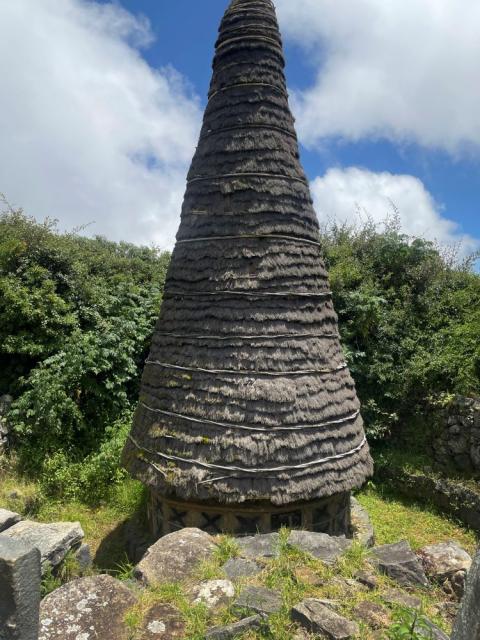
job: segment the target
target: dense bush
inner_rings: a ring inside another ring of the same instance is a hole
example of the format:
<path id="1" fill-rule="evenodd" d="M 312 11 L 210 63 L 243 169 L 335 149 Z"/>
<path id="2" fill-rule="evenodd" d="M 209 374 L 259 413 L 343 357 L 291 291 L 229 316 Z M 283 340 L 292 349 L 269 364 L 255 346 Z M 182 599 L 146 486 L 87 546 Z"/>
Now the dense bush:
<path id="1" fill-rule="evenodd" d="M 10 392 L 16 399 L 9 415 L 23 467 L 39 475 L 48 494 L 100 499 L 109 485 L 121 476 L 118 460 L 137 395 L 140 375 L 159 308 L 169 255 L 147 248 L 59 233 L 53 222 L 37 223 L 18 211 L 9 210 L 0 217 L 0 393 Z M 460 264 L 427 241 L 405 237 L 393 222 L 380 232 L 369 222 L 360 228 L 332 225 L 321 234 L 346 353 L 362 402 L 369 437 L 382 439 L 423 412 L 427 398 L 444 393 L 480 394 L 480 276 L 473 270 L 474 259 Z"/>
<path id="2" fill-rule="evenodd" d="M 394 429 L 396 424 L 407 422 L 424 409 L 427 398 L 443 393 L 480 394 L 480 276 L 474 270 L 475 256 L 460 263 L 453 252 L 443 253 L 431 243 L 420 239 L 410 239 L 402 235 L 394 219 L 381 233 L 371 222 L 359 228 L 333 225 L 323 232 L 323 244 L 344 346 L 363 406 L 363 411 L 370 438 L 383 437 Z"/>
<path id="3" fill-rule="evenodd" d="M 30 471 L 41 473 L 54 466 L 59 474 L 59 460 L 72 462 L 93 461 L 110 431 L 134 405 L 138 392 L 138 382 L 159 308 L 169 254 L 124 243 L 117 244 L 101 238 L 89 239 L 73 234 L 60 234 L 53 222 L 38 223 L 17 211 L 9 211 L 0 216 L 0 393 L 11 393 L 15 398 L 9 417 L 23 465 Z"/>

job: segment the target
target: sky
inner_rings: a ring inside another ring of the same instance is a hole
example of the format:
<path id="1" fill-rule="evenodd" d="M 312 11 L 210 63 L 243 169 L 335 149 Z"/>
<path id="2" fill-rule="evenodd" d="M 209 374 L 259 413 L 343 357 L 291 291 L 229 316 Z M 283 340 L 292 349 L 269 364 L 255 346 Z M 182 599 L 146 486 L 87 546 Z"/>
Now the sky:
<path id="1" fill-rule="evenodd" d="M 0 108 L 0 190 L 11 204 L 38 218 L 58 218 L 60 228 L 171 249 L 179 222 L 186 175 L 196 145 L 210 79 L 214 45 L 220 20 L 228 0 L 41 0 L 0 0 L 0 74 L 2 81 Z M 274 0 L 285 45 L 287 83 L 301 145 L 301 158 L 306 169 L 320 223 L 335 220 L 359 223 L 369 217 L 379 224 L 397 210 L 404 233 L 459 247 L 462 256 L 480 248 L 480 217 L 477 212 L 480 181 L 480 86 L 477 67 L 480 56 L 480 2 L 473 0 Z"/>

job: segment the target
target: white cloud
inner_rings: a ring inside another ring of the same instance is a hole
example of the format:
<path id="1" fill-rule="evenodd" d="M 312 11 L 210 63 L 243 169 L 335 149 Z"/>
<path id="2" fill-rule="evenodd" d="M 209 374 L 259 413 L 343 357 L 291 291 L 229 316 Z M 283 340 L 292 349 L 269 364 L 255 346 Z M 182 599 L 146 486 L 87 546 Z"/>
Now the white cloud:
<path id="1" fill-rule="evenodd" d="M 375 136 L 401 142 L 415 142 L 428 147 L 443 149 L 455 154 L 480 144 L 480 84 L 478 80 L 478 61 L 480 57 L 480 3 L 475 0 L 287 0 L 275 0 L 283 33 L 288 38 L 303 47 L 317 73 L 316 82 L 309 88 L 292 96 L 302 142 L 307 146 L 314 147 L 325 137 L 338 136 L 352 141 Z"/>
<path id="2" fill-rule="evenodd" d="M 139 48 L 148 45 L 152 37 L 147 20 L 137 19 L 117 5 L 81 0 L 0 0 L 0 138 L 2 142 L 2 156 L 0 160 L 0 189 L 12 202 L 38 218 L 58 217 L 64 229 L 95 221 L 89 231 L 113 238 L 164 246 L 170 245 L 178 225 L 187 169 L 193 153 L 201 117 L 200 105 L 181 76 L 172 69 L 153 70 L 140 55 Z"/>
<path id="3" fill-rule="evenodd" d="M 468 254 L 479 247 L 479 241 L 461 232 L 456 223 L 442 216 L 442 206 L 437 203 L 419 179 L 410 175 L 397 175 L 386 172 L 376 173 L 363 168 L 351 167 L 346 169 L 332 168 L 322 177 L 317 177 L 312 183 L 311 187 L 317 213 L 321 222 L 327 223 L 333 219 L 339 222 L 359 222 L 369 219 L 381 224 L 397 210 L 403 232 L 410 236 L 421 237 L 446 245 L 460 245 L 460 251 L 463 255 Z"/>

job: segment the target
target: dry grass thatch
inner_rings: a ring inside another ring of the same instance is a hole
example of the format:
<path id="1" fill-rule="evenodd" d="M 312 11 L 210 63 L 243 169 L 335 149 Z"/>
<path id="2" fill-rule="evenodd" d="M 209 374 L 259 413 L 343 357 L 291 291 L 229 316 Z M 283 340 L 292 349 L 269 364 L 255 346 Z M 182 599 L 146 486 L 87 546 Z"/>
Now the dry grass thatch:
<path id="1" fill-rule="evenodd" d="M 372 467 L 354 384 L 344 363 L 327 276 L 318 245 L 318 226 L 306 178 L 300 163 L 296 135 L 286 93 L 282 45 L 273 5 L 269 0 L 233 0 L 222 21 L 213 66 L 213 76 L 199 144 L 190 169 L 180 225 L 167 279 L 164 301 L 143 379 L 140 401 L 131 436 L 124 453 L 124 463 L 133 474 L 165 494 L 188 500 L 217 500 L 223 503 L 266 500 L 278 505 L 342 493 L 362 484 Z"/>

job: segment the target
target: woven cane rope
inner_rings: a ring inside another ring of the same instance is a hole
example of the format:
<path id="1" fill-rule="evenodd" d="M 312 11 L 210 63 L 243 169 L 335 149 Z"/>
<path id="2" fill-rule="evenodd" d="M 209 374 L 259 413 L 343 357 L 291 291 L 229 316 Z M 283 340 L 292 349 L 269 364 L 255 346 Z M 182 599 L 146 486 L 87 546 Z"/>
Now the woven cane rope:
<path id="1" fill-rule="evenodd" d="M 236 173 L 220 174 L 208 176 L 197 176 L 186 181 L 188 185 L 194 182 L 201 181 L 233 178 L 242 177 L 258 177 L 272 179 L 281 179 L 289 181 L 299 182 L 307 186 L 308 186 L 308 180 L 294 176 L 290 176 L 283 174 L 277 174 L 254 172 L 240 172 Z"/>
<path id="2" fill-rule="evenodd" d="M 267 87 L 272 89 L 280 93 L 284 97 L 288 100 L 288 94 L 285 90 L 278 86 L 270 83 L 264 83 L 258 82 L 256 83 L 239 83 L 226 86 L 221 88 L 210 94 L 208 98 L 208 102 L 220 93 L 231 90 L 231 89 L 247 87 Z"/>
<path id="3" fill-rule="evenodd" d="M 295 425 L 287 426 L 278 426 L 267 427 L 244 425 L 232 423 L 214 421 L 204 418 L 197 418 L 174 412 L 153 408 L 142 402 L 138 403 L 145 409 L 150 412 L 184 420 L 190 422 L 203 425 L 208 424 L 213 426 L 217 426 L 232 430 L 238 429 L 240 430 L 253 431 L 261 433 L 272 433 L 285 431 L 290 432 L 301 431 L 311 429 L 320 429 L 325 427 L 337 425 L 356 420 L 360 414 L 359 410 L 347 416 L 338 419 L 326 421 L 314 424 Z"/>
<path id="4" fill-rule="evenodd" d="M 330 456 L 298 465 L 292 465 L 269 468 L 246 468 L 234 466 L 226 466 L 209 463 L 203 461 L 176 456 L 154 451 L 140 446 L 130 434 L 128 438 L 137 449 L 146 453 L 160 457 L 167 460 L 180 462 L 209 469 L 217 469 L 225 471 L 241 472 L 247 474 L 275 473 L 289 471 L 301 470 L 317 466 L 324 463 L 349 457 L 360 451 L 365 445 L 367 441 L 365 436 L 360 444 L 356 447 L 344 453 Z"/>
<path id="5" fill-rule="evenodd" d="M 281 133 L 289 136 L 297 140 L 297 134 L 285 128 L 275 125 L 264 124 L 258 123 L 247 123 L 249 124 L 238 125 L 226 127 L 215 129 L 210 130 L 202 134 L 201 138 L 209 137 L 210 136 L 219 133 L 237 130 L 252 129 L 259 128 L 263 128 Z"/>
<path id="6" fill-rule="evenodd" d="M 340 339 L 339 333 L 320 333 L 276 334 L 270 335 L 266 334 L 262 335 L 238 335 L 233 334 L 229 335 L 216 335 L 186 334 L 180 334 L 168 332 L 160 332 L 156 331 L 155 336 L 171 337 L 181 339 L 216 340 L 227 341 L 232 340 L 266 340 L 289 339 L 306 339 L 311 338 Z"/>
<path id="7" fill-rule="evenodd" d="M 260 36 L 244 34 L 243 36 L 231 38 L 222 42 L 217 45 L 216 50 L 217 52 L 221 49 L 233 43 L 238 42 L 244 42 L 247 40 L 252 40 L 267 43 L 274 44 L 281 52 L 281 41 L 265 36 Z"/>
<path id="8" fill-rule="evenodd" d="M 183 244 L 201 242 L 205 241 L 220 240 L 247 239 L 272 239 L 283 240 L 305 244 L 308 244 L 320 247 L 322 246 L 320 242 L 288 235 L 272 234 L 240 234 L 238 235 L 232 235 L 210 236 L 177 240 L 176 244 Z"/>
<path id="9" fill-rule="evenodd" d="M 242 9 L 242 8 L 235 10 L 228 11 L 228 16 L 241 13 L 245 13 L 247 11 L 251 14 L 263 15 L 272 19 L 275 17 L 271 14 L 265 11 L 258 9 L 249 8 L 248 5 L 244 5 L 245 8 Z"/>
<path id="10" fill-rule="evenodd" d="M 164 294 L 164 298 L 169 296 L 178 297 L 196 297 L 222 295 L 233 296 L 240 296 L 258 298 L 267 297 L 318 298 L 325 298 L 333 296 L 331 291 L 315 293 L 303 292 L 254 292 L 226 290 L 210 291 L 197 291 L 193 292 L 174 290 L 165 289 Z"/>
<path id="11" fill-rule="evenodd" d="M 259 376 L 282 377 L 308 375 L 316 375 L 314 374 L 324 375 L 337 372 L 347 368 L 347 363 L 343 363 L 335 368 L 323 369 L 316 369 L 278 372 L 255 370 L 247 370 L 209 369 L 197 367 L 186 367 L 154 360 L 147 359 L 145 363 L 148 365 L 158 366 L 164 368 L 192 372 L 198 372 L 210 374 L 247 375 L 245 376 L 259 375 Z"/>

